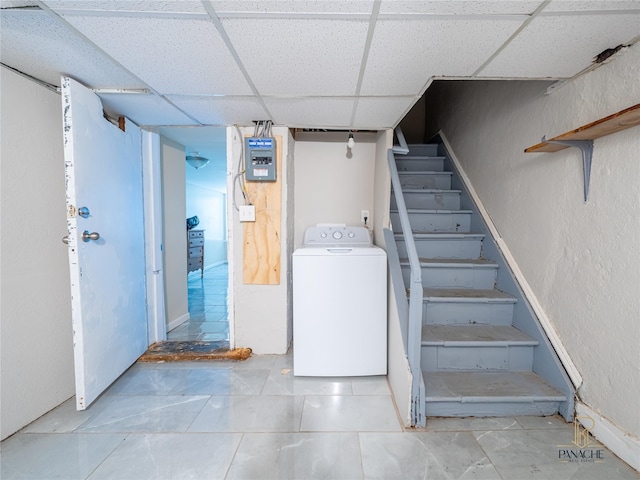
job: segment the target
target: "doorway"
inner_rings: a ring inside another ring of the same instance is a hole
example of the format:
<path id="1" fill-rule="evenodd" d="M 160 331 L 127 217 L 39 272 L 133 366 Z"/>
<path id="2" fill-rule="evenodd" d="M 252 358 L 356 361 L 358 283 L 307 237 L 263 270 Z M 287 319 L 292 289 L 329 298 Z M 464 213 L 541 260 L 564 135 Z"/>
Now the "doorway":
<path id="1" fill-rule="evenodd" d="M 167 341 L 205 341 L 226 342 L 225 346 L 229 346 L 228 296 L 229 273 L 227 258 L 226 200 L 227 196 L 226 173 L 227 168 L 226 127 L 200 127 L 192 128 L 166 127 L 159 130 L 160 135 L 174 143 L 170 155 L 163 154 L 163 237 L 165 265 L 165 276 Z M 206 159 L 209 163 L 192 165 L 185 160 L 189 155 Z M 187 218 L 198 217 L 195 222 L 186 222 Z"/>

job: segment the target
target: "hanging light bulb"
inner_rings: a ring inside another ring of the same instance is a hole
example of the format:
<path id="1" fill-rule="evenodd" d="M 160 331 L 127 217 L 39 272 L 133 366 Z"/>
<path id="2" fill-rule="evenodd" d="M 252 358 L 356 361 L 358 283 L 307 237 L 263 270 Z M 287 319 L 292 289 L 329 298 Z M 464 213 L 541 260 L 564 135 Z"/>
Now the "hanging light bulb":
<path id="1" fill-rule="evenodd" d="M 348 148 L 352 149 L 354 147 L 355 143 L 354 136 L 352 132 L 349 132 L 349 135 L 347 144 Z"/>

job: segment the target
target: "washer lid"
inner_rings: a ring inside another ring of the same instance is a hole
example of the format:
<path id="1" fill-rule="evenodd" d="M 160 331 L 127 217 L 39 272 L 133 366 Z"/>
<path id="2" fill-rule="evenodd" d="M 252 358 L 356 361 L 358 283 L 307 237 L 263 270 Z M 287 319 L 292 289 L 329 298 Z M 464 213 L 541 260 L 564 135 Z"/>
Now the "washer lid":
<path id="1" fill-rule="evenodd" d="M 369 230 L 365 227 L 350 227 L 343 224 L 319 224 L 313 227 L 310 227 L 306 230 L 303 241 L 303 247 L 324 246 L 372 247 L 372 242 Z"/>

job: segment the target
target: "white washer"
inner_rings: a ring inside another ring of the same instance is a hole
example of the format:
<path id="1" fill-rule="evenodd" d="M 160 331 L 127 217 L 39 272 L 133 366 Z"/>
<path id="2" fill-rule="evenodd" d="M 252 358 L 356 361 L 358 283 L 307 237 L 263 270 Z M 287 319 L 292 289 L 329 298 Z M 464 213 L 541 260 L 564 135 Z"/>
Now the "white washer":
<path id="1" fill-rule="evenodd" d="M 365 227 L 349 227 L 342 225 L 318 225 L 305 231 L 303 246 L 293 253 L 293 368 L 295 376 L 350 376 L 383 375 L 387 374 L 387 264 L 385 251 L 372 245 L 369 232 Z"/>

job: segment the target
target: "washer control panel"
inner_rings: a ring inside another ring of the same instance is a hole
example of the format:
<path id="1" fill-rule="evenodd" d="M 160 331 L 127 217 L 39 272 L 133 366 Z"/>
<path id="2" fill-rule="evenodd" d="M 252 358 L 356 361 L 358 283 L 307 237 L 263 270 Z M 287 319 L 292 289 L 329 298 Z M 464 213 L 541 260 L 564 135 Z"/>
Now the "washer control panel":
<path id="1" fill-rule="evenodd" d="M 340 224 L 318 224 L 320 225 L 308 228 L 305 233 L 303 242 L 304 246 L 355 246 L 359 247 L 368 246 L 372 246 L 371 236 L 369 230 L 365 227 L 353 227 Z"/>

